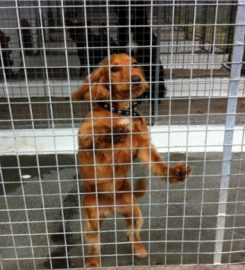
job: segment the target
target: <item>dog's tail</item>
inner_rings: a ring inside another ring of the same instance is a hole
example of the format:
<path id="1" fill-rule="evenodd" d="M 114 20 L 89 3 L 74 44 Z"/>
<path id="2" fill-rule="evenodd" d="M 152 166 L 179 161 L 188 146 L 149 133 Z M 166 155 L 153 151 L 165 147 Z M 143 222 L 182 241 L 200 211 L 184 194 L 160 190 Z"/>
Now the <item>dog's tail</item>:
<path id="1" fill-rule="evenodd" d="M 143 197 L 145 195 L 147 187 L 147 183 L 146 179 L 142 178 L 141 178 L 137 180 L 135 186 L 134 191 L 134 195 L 136 198 Z"/>

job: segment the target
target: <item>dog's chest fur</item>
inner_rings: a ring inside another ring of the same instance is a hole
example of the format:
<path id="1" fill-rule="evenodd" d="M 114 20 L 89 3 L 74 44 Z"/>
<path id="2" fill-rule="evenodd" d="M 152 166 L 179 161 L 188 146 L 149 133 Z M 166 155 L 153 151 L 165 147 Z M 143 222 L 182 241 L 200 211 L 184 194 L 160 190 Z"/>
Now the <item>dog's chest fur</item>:
<path id="1" fill-rule="evenodd" d="M 117 163 L 123 164 L 124 163 L 129 163 L 132 157 L 135 158 L 136 152 L 137 154 L 136 148 L 137 140 L 135 134 L 134 123 L 138 120 L 134 120 L 130 117 L 121 118 L 119 124 L 113 127 L 113 142 L 111 142 L 112 148 L 114 148 L 115 152 L 114 157 L 114 162 Z"/>
<path id="2" fill-rule="evenodd" d="M 124 117 L 120 119 L 117 121 L 116 125 L 113 126 L 112 134 L 113 136 L 113 144 L 125 143 L 125 141 L 129 139 L 131 131 L 133 131 L 133 120 L 128 117 Z"/>

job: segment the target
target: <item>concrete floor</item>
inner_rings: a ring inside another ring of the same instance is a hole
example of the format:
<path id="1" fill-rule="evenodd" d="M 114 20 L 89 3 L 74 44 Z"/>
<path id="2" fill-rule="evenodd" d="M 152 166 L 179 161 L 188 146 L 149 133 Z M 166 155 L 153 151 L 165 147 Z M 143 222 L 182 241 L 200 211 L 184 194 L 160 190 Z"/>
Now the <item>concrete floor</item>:
<path id="1" fill-rule="evenodd" d="M 20 269 L 48 269 L 67 268 L 68 264 L 70 268 L 78 268 L 83 266 L 84 250 L 81 240 L 81 225 L 78 190 L 79 183 L 76 179 L 76 173 L 73 156 L 65 155 L 54 157 L 56 156 L 39 156 L 37 161 L 35 156 L 26 156 L 20 157 L 20 171 L 18 165 L 16 157 L 0 157 L 2 168 L 2 185 L 0 201 L 0 239 L 1 269 L 7 270 Z M 193 175 L 184 183 L 168 186 L 167 183 L 152 177 L 149 186 L 151 190 L 140 202 L 145 222 L 142 233 L 142 237 L 150 254 L 148 258 L 140 261 L 133 257 L 125 234 L 123 221 L 118 216 L 116 220 L 112 217 L 107 219 L 101 228 L 102 256 L 102 266 L 111 267 L 116 265 L 125 266 L 137 265 L 141 266 L 150 265 L 212 264 L 215 243 L 217 216 L 222 163 L 222 153 L 207 153 L 206 158 L 204 153 L 191 153 L 187 157 L 193 168 Z M 227 214 L 225 226 L 225 239 L 223 247 L 222 263 L 245 263 L 245 257 L 245 194 L 244 190 L 245 186 L 245 154 L 238 153 L 233 155 L 227 207 Z M 134 171 L 137 176 L 149 173 L 135 165 Z M 171 160 L 182 160 L 186 157 L 181 154 L 171 154 Z M 29 179 L 19 178 L 19 175 L 30 175 Z"/>

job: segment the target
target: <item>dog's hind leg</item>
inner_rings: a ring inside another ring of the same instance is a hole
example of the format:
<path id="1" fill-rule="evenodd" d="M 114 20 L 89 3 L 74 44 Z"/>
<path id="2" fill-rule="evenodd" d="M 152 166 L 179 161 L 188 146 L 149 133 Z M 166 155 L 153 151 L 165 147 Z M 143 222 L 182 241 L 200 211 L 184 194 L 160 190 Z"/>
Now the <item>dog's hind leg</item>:
<path id="1" fill-rule="evenodd" d="M 132 200 L 132 194 L 130 193 L 126 193 L 121 195 L 119 200 L 119 204 L 123 204 L 121 205 L 123 206 L 117 205 L 117 211 L 118 213 L 126 218 L 127 232 L 128 238 L 129 240 L 132 244 L 132 248 L 135 256 L 139 258 L 144 258 L 148 255 L 146 250 L 144 246 L 141 241 L 140 232 L 141 229 L 143 225 L 143 220 L 141 211 L 135 199 Z"/>
<path id="2" fill-rule="evenodd" d="M 85 212 L 84 217 L 86 219 L 83 226 L 84 239 L 88 245 L 88 256 L 85 261 L 86 268 L 87 267 L 99 267 L 100 265 L 100 257 L 99 259 L 100 253 L 100 249 L 99 234 L 98 229 L 99 231 L 99 220 L 97 217 L 96 209 L 87 209 L 83 212 Z"/>
<path id="3" fill-rule="evenodd" d="M 83 227 L 84 238 L 85 240 L 88 245 L 88 256 L 85 261 L 85 266 L 88 267 L 100 267 L 100 243 L 99 230 L 103 220 L 107 215 L 109 215 L 112 210 L 109 208 L 100 208 L 98 204 L 99 203 L 96 198 L 96 195 L 90 195 L 85 195 L 84 198 L 84 204 L 85 208 L 83 210 L 83 218 L 85 219 Z"/>

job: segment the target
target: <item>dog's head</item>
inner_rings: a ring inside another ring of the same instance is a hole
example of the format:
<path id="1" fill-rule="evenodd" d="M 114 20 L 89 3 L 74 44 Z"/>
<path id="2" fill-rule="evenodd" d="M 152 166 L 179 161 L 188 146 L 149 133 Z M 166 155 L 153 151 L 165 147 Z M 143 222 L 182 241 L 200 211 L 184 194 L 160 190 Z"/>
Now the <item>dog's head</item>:
<path id="1" fill-rule="evenodd" d="M 139 65 L 139 63 L 132 57 L 126 54 L 113 54 L 108 58 L 104 59 L 100 64 L 86 79 L 83 84 L 79 89 L 73 96 L 76 99 L 89 99 L 88 95 L 91 90 L 91 95 L 93 100 L 100 99 L 105 99 L 106 95 L 106 90 L 108 95 L 108 100 L 110 97 L 110 90 L 111 92 L 111 96 L 113 100 L 117 100 L 135 98 L 141 96 L 144 92 L 148 90 L 148 84 L 145 79 L 144 71 Z M 95 95 L 93 91 L 97 93 Z"/>

